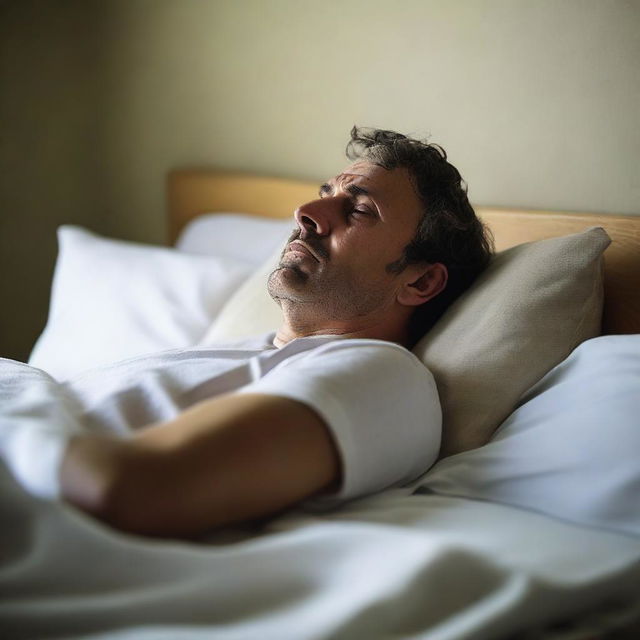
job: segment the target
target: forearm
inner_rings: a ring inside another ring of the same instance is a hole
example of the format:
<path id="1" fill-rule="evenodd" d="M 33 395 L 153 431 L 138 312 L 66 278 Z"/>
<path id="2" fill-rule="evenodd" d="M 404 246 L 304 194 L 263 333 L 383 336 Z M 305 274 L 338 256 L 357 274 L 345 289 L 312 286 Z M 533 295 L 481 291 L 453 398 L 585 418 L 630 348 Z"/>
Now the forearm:
<path id="1" fill-rule="evenodd" d="M 142 533 L 181 535 L 201 532 L 211 528 L 273 513 L 322 489 L 338 478 L 338 459 L 330 436 L 322 420 L 309 408 L 293 400 L 256 394 L 223 396 L 197 405 L 174 420 L 144 430 L 130 440 L 111 440 L 95 437 L 77 437 L 71 441 L 64 459 L 60 477 L 63 496 L 72 503 L 119 528 Z"/>

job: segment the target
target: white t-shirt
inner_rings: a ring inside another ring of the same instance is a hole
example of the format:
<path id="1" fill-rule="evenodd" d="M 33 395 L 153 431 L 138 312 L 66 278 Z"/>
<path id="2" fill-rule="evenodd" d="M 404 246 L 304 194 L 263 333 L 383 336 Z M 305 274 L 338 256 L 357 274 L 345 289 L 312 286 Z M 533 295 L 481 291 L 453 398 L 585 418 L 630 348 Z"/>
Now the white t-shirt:
<path id="1" fill-rule="evenodd" d="M 438 456 L 441 432 L 441 411 L 435 383 L 431 374 L 415 356 L 397 344 L 370 339 L 342 339 L 331 336 L 299 338 L 280 348 L 273 346 L 273 333 L 259 338 L 213 348 L 194 348 L 175 350 L 135 358 L 84 373 L 63 383 L 58 383 L 47 377 L 44 386 L 46 399 L 33 400 L 34 410 L 44 420 L 63 422 L 60 405 L 77 420 L 74 428 L 65 427 L 66 434 L 85 429 L 125 436 L 140 427 L 171 419 L 195 403 L 225 393 L 263 393 L 295 399 L 312 408 L 323 418 L 335 442 L 341 459 L 342 483 L 336 492 L 307 502 L 308 506 L 329 507 L 358 496 L 409 483 L 427 470 Z M 27 378 L 47 375 L 30 367 Z M 58 474 L 51 470 L 46 483 L 53 483 Z M 48 465 L 60 462 L 54 455 Z M 47 414 L 48 404 L 56 410 Z M 50 423 L 46 429 L 50 440 Z"/>

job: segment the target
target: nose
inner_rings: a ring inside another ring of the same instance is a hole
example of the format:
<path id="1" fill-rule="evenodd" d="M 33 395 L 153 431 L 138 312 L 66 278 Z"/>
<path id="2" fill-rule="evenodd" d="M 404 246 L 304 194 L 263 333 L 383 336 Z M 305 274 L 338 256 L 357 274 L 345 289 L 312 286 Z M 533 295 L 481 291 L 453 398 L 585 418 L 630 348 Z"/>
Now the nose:
<path id="1" fill-rule="evenodd" d="M 332 211 L 332 198 L 327 197 L 312 201 L 298 207 L 294 214 L 295 219 L 303 235 L 307 232 L 319 236 L 325 236 L 331 233 L 333 212 Z"/>

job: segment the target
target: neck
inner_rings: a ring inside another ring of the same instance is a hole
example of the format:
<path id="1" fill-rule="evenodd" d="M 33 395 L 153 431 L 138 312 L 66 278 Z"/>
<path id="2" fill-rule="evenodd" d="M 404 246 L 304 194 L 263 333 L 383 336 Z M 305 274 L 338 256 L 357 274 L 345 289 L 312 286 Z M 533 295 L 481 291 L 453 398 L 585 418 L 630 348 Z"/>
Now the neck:
<path id="1" fill-rule="evenodd" d="M 401 321 L 374 320 L 366 316 L 346 321 L 329 320 L 324 322 L 319 321 L 307 322 L 292 319 L 285 314 L 283 323 L 276 333 L 274 343 L 278 348 L 297 338 L 327 335 L 333 335 L 345 338 L 363 338 L 383 340 L 400 344 L 404 346 L 408 346 L 408 318 Z"/>

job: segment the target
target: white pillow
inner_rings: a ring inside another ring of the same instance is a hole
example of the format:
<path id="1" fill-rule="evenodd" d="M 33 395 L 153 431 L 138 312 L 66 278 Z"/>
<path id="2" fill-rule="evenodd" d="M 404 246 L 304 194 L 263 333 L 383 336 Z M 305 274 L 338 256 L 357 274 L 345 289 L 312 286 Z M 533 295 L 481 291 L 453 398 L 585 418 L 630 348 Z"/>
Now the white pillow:
<path id="1" fill-rule="evenodd" d="M 439 462 L 421 479 L 421 485 L 437 493 L 461 496 L 524 507 L 574 522 L 632 535 L 640 535 L 640 335 L 603 336 L 586 341 L 523 396 L 519 407 L 500 427 L 491 442 L 480 448 L 449 457 Z"/>
<path id="2" fill-rule="evenodd" d="M 284 237 L 271 255 L 238 289 L 229 299 L 200 343 L 202 347 L 236 340 L 277 330 L 282 323 L 283 318 L 280 306 L 271 298 L 267 287 L 269 276 L 278 266 L 286 241 Z"/>
<path id="3" fill-rule="evenodd" d="M 182 251 L 204 255 L 211 255 L 244 260 L 257 267 L 263 263 L 277 247 L 282 245 L 296 226 L 294 218 L 276 219 L 247 214 L 225 213 L 199 215 L 186 226 L 176 242 L 176 248 Z"/>
<path id="4" fill-rule="evenodd" d="M 237 259 L 186 254 L 174 249 L 107 239 L 79 227 L 63 226 L 58 231 L 59 253 L 55 269 L 49 315 L 47 326 L 34 347 L 29 363 L 50 373 L 58 379 L 66 379 L 84 370 L 119 360 L 151 352 L 194 345 L 200 340 L 229 296 L 253 270 L 253 265 Z"/>

